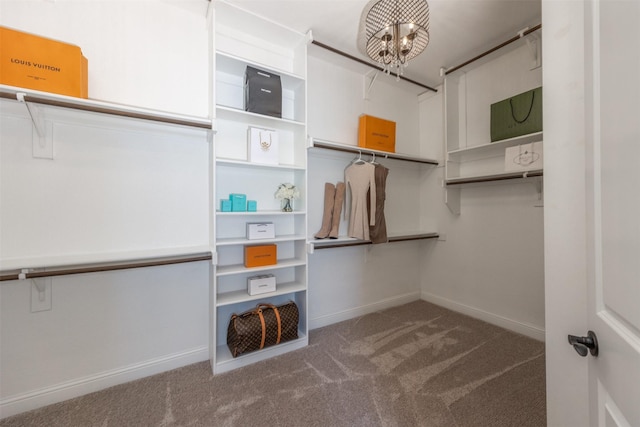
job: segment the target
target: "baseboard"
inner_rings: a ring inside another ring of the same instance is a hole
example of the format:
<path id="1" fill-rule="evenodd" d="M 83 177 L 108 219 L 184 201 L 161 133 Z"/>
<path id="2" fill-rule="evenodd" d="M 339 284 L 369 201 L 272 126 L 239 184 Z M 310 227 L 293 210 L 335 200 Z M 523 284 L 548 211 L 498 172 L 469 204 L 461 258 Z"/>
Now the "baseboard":
<path id="1" fill-rule="evenodd" d="M 421 296 L 420 292 L 412 292 L 373 303 L 326 315 L 311 319 L 309 319 L 309 328 L 310 330 L 326 326 L 346 320 L 388 308 L 419 300 Z"/>
<path id="2" fill-rule="evenodd" d="M 153 359 L 140 363 L 63 383 L 22 394 L 5 398 L 0 401 L 0 419 L 97 391 L 116 385 L 131 381 L 209 359 L 209 350 L 207 346 L 192 349 L 178 353 Z"/>
<path id="3" fill-rule="evenodd" d="M 501 316 L 470 306 L 463 304 L 425 292 L 421 292 L 421 299 L 443 307 L 469 316 L 503 328 L 529 337 L 544 342 L 545 340 L 545 330 L 533 325 L 521 322 Z"/>

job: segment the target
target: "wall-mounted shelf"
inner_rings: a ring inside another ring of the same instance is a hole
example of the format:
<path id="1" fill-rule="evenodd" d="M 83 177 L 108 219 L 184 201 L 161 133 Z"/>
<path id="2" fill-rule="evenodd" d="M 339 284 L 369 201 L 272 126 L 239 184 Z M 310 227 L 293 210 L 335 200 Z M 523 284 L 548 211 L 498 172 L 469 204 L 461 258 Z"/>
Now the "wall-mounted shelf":
<path id="1" fill-rule="evenodd" d="M 210 251 L 205 251 L 203 247 L 201 252 L 185 253 L 178 253 L 170 255 L 163 255 L 157 254 L 152 257 L 150 253 L 146 256 L 132 257 L 129 259 L 121 259 L 117 261 L 111 261 L 76 263 L 66 265 L 62 264 L 58 265 L 54 268 L 51 268 L 51 264 L 43 264 L 37 268 L 32 266 L 20 268 L 12 268 L 0 272 L 0 281 L 19 280 L 59 276 L 66 275 L 81 274 L 101 272 L 148 267 L 168 265 L 193 262 L 206 261 L 213 259 Z M 3 266 L 8 265 L 3 262 Z M 47 271 L 42 271 L 45 267 Z"/>
<path id="2" fill-rule="evenodd" d="M 63 108 L 121 117 L 189 127 L 212 130 L 212 121 L 207 118 L 195 117 L 119 104 L 110 103 L 88 99 L 78 98 L 4 85 L 0 85 L 0 98 L 18 101 L 27 104 L 32 103 L 46 106 Z M 32 116 L 35 122 L 40 120 Z"/>
<path id="3" fill-rule="evenodd" d="M 309 148 L 319 148 L 358 154 L 374 155 L 380 158 L 393 159 L 431 165 L 438 165 L 438 161 L 433 159 L 424 158 L 398 153 L 392 153 L 383 151 L 364 148 L 356 146 L 352 146 L 319 139 L 309 138 Z"/>
<path id="4" fill-rule="evenodd" d="M 540 170 L 535 170 L 520 172 L 508 172 L 497 174 L 486 175 L 468 176 L 457 178 L 450 178 L 445 181 L 447 186 L 477 183 L 481 183 L 497 181 L 517 179 L 522 179 L 534 177 L 539 177 L 543 176 L 543 170 L 539 169 Z"/>
<path id="5" fill-rule="evenodd" d="M 493 142 L 486 144 L 473 145 L 449 151 L 449 160 L 460 158 L 464 156 L 471 156 L 482 155 L 486 153 L 490 153 L 494 151 L 503 150 L 508 147 L 524 144 L 528 144 L 533 142 L 542 141 L 543 137 L 543 131 L 534 133 Z"/>
<path id="6" fill-rule="evenodd" d="M 361 240 L 347 237 L 340 237 L 342 238 L 327 240 L 310 240 L 309 244 L 313 246 L 314 250 L 319 249 L 323 249 L 369 245 L 374 244 L 370 241 Z M 433 232 L 429 233 L 420 233 L 389 236 L 387 243 L 410 241 L 418 240 L 437 239 L 440 234 Z"/>

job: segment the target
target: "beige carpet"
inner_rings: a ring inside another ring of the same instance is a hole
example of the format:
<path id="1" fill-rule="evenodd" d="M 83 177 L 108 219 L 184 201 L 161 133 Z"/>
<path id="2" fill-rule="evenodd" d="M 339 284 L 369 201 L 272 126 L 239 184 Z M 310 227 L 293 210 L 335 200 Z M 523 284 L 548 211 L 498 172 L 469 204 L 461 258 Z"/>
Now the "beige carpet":
<path id="1" fill-rule="evenodd" d="M 441 426 L 452 427 L 475 426 L 545 426 L 545 382 L 544 347 L 542 343 L 422 301 L 418 301 L 312 331 L 309 347 L 241 369 L 213 377 L 207 362 L 195 364 L 2 420 L 0 426 L 298 426 Z"/>

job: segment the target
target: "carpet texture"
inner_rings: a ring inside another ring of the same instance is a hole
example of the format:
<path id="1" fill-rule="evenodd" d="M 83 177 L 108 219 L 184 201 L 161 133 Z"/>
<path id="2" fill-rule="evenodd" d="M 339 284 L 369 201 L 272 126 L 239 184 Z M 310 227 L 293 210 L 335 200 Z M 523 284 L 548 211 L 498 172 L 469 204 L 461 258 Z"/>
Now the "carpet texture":
<path id="1" fill-rule="evenodd" d="M 309 347 L 243 368 L 213 377 L 208 362 L 202 362 L 1 420 L 0 426 L 102 426 L 306 426 L 428 426 L 441 427 L 492 426 L 546 426 L 544 344 L 534 340 L 423 301 L 411 303 L 311 331 Z"/>

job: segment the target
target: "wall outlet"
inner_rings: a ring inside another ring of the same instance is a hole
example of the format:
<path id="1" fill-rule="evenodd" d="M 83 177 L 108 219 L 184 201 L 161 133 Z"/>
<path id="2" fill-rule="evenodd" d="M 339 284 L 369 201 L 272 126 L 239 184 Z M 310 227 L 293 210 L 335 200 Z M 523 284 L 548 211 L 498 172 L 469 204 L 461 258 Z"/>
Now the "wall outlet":
<path id="1" fill-rule="evenodd" d="M 52 306 L 52 278 L 47 278 L 31 279 L 31 313 L 51 310 Z"/>

